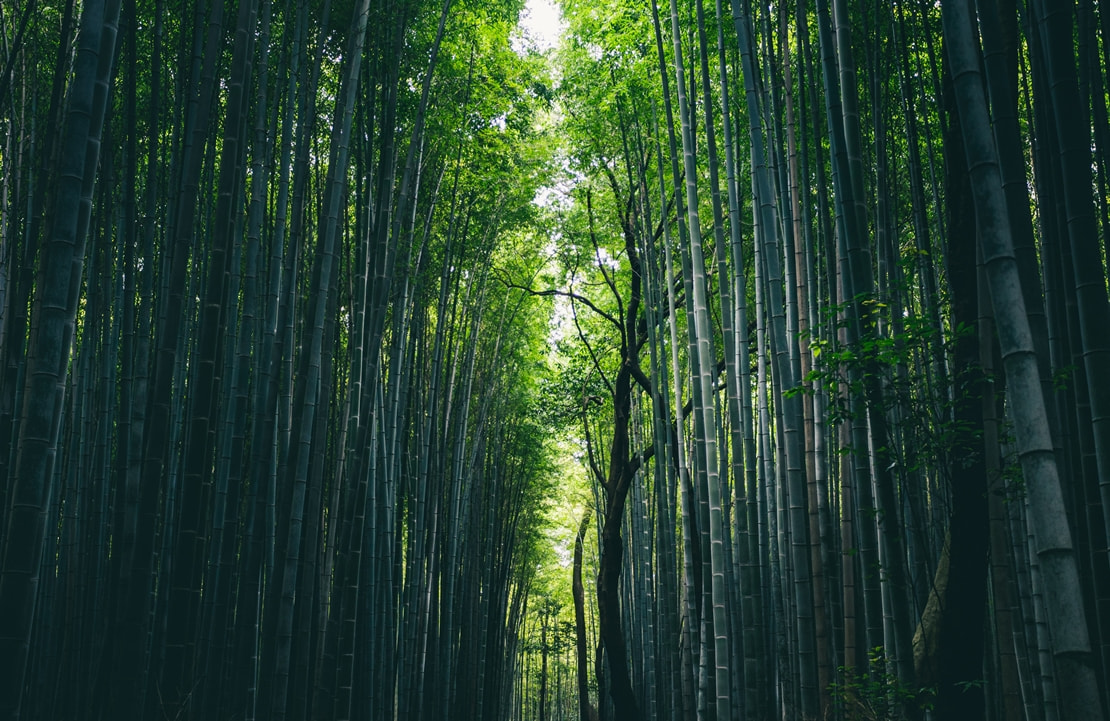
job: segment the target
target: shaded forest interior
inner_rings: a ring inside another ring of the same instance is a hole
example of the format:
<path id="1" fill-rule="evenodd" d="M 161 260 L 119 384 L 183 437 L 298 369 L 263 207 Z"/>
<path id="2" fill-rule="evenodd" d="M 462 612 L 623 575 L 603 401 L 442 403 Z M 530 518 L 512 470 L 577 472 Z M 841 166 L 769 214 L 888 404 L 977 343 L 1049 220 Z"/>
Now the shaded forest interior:
<path id="1" fill-rule="evenodd" d="M 683 0 L 308 0 L 0 0 L 0 719 L 430 721 L 1101 720 L 1110 712 L 1110 318 L 1107 263 L 1110 234 L 1110 9 L 1097 0 Z"/>

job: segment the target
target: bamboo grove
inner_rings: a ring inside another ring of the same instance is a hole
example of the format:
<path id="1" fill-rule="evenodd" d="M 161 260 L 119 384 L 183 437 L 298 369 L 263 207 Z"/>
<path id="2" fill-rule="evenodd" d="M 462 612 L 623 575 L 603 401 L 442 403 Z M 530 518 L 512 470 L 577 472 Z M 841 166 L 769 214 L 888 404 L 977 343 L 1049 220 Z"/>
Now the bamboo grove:
<path id="1" fill-rule="evenodd" d="M 4 208 L 4 528 L 2 665 L 4 718 L 443 718 L 452 707 L 474 718 L 495 717 L 511 690 L 512 659 L 530 580 L 547 456 L 532 410 L 539 305 L 496 284 L 488 268 L 523 262 L 503 242 L 527 222 L 529 203 L 543 174 L 542 135 L 533 119 L 543 108 L 543 71 L 508 47 L 518 8 L 453 3 L 111 2 L 52 7 L 4 4 L 4 17 L 22 21 L 20 43 L 11 42 L 5 87 Z"/>
<path id="2" fill-rule="evenodd" d="M 549 49 L 517 25 L 539 5 L 512 0 L 0 0 L 0 719 L 306 719 L 533 720 L 996 719 L 1034 721 L 1104 719 L 1110 708 L 1110 308 L 1106 294 L 1110 223 L 1110 13 L 1095 0 L 801 0 L 758 4 L 745 0 L 563 0 L 561 39 Z"/>

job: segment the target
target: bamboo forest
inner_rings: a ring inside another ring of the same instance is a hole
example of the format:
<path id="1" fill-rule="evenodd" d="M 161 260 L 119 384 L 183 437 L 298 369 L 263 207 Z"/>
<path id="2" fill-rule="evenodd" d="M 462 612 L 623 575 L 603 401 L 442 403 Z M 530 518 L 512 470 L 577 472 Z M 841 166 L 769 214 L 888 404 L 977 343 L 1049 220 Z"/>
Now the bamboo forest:
<path id="1" fill-rule="evenodd" d="M 1093 0 L 0 0 L 0 721 L 1105 721 L 1110 711 L 1110 5 Z"/>

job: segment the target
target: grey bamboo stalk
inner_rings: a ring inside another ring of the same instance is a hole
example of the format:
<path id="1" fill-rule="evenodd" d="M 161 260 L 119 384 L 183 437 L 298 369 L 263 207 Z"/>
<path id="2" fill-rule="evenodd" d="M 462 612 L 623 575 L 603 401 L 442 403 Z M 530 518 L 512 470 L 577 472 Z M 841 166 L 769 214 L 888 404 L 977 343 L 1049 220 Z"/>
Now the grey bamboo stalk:
<path id="1" fill-rule="evenodd" d="M 135 558 L 151 559 L 157 501 L 156 489 L 143 489 L 140 482 L 143 459 L 143 435 L 146 424 L 152 316 L 151 310 L 154 306 L 154 264 L 145 264 L 140 274 L 139 301 L 140 312 L 137 324 L 130 435 L 128 442 L 123 499 L 126 505 L 124 526 L 114 553 L 118 553 L 120 565 L 114 622 L 118 640 L 112 651 L 109 713 L 116 717 L 128 717 L 141 712 L 147 685 L 146 680 L 149 668 L 145 629 L 149 627 L 148 590 L 149 568 L 135 562 Z M 147 176 L 144 204 L 146 219 L 142 232 L 144 257 L 152 257 L 154 253 L 158 166 L 158 115 L 161 103 L 159 60 L 161 56 L 163 26 L 160 13 L 154 25 L 151 54 L 157 60 L 152 64 L 150 118 L 148 125 Z M 159 1 L 155 7 L 156 14 L 162 6 Z"/>
<path id="2" fill-rule="evenodd" d="M 350 132 L 358 86 L 364 36 L 369 13 L 369 0 L 363 0 L 354 9 L 346 65 L 336 105 L 336 122 L 333 132 L 333 149 L 326 183 L 324 211 L 321 221 L 321 248 L 314 272 L 311 302 L 307 322 L 311 323 L 311 336 L 303 351 L 301 362 L 305 381 L 299 385 L 295 408 L 302 415 L 298 424 L 299 431 L 291 451 L 290 478 L 293 490 L 288 549 L 278 613 L 277 642 L 277 661 L 273 718 L 282 719 L 287 713 L 286 695 L 288 690 L 289 656 L 293 630 L 293 614 L 300 556 L 301 535 L 311 455 L 311 443 L 319 391 L 320 357 L 323 349 L 325 313 L 332 286 L 333 263 L 339 230 L 338 223 L 341 190 L 345 183 Z"/>
<path id="3" fill-rule="evenodd" d="M 1078 316 L 1082 356 L 1088 388 L 1099 490 L 1103 517 L 1103 532 L 1110 535 L 1110 371 L 1110 338 L 1105 331 L 1110 325 L 1110 310 L 1091 188 L 1090 122 L 1086 112 L 1087 104 L 1080 100 L 1076 77 L 1071 3 L 1049 3 L 1036 0 L 1031 4 L 1035 32 L 1040 32 L 1054 115 L 1063 181 L 1063 196 L 1078 305 Z"/>
<path id="4" fill-rule="evenodd" d="M 694 312 L 694 330 L 696 357 L 691 358 L 696 381 L 700 386 L 700 408 L 694 409 L 701 417 L 700 437 L 696 439 L 708 496 L 712 609 L 716 699 L 715 704 L 718 718 L 729 718 L 731 714 L 730 672 L 729 667 L 730 643 L 726 634 L 728 626 L 724 518 L 717 452 L 717 420 L 713 401 L 715 381 L 712 334 L 708 313 L 707 284 L 698 205 L 697 172 L 692 126 L 691 112 L 686 95 L 679 20 L 676 0 L 671 0 L 671 19 L 675 56 L 676 84 L 686 183 L 686 194 Z M 719 190 L 715 207 L 720 215 Z M 708 76 L 707 63 L 703 75 Z"/>
<path id="5" fill-rule="evenodd" d="M 797 310 L 799 346 L 799 381 L 808 386 L 802 397 L 807 498 L 809 518 L 809 540 L 813 579 L 815 635 L 819 700 L 819 713 L 823 718 L 830 704 L 829 686 L 832 681 L 833 656 L 831 652 L 826 596 L 825 552 L 828 542 L 828 527 L 824 496 L 826 484 L 824 459 L 819 451 L 823 449 L 824 420 L 815 416 L 817 396 L 812 383 L 806 381 L 812 369 L 813 357 L 810 318 L 810 304 L 812 253 L 806 216 L 801 198 L 798 142 L 794 108 L 794 84 L 787 28 L 787 9 L 785 5 L 779 9 L 779 34 L 782 39 L 782 65 L 784 80 L 785 131 L 787 143 L 787 162 L 790 214 L 793 223 L 794 257 L 785 259 L 788 267 L 793 263 L 794 289 L 787 288 L 788 297 L 792 297 Z"/>
<path id="6" fill-rule="evenodd" d="M 692 539 L 694 535 L 692 500 L 690 496 L 690 473 L 684 437 L 684 409 L 679 358 L 676 306 L 674 295 L 676 285 L 672 247 L 669 225 L 664 224 L 664 259 L 666 275 L 672 377 L 675 399 L 676 446 L 681 520 L 684 535 L 683 550 L 683 564 L 682 611 L 686 617 L 684 636 L 686 653 L 693 654 L 697 629 L 700 625 L 698 607 L 695 597 L 695 568 Z M 671 190 L 674 194 L 676 208 L 676 223 L 680 243 L 685 243 L 687 232 L 683 194 L 679 189 L 681 178 L 678 157 L 678 144 L 675 136 L 672 98 L 657 2 L 652 0 L 652 13 L 663 94 L 666 127 L 671 170 Z M 695 709 L 693 664 L 680 662 L 683 707 L 687 715 L 693 714 Z M 663 207 L 666 207 L 667 184 L 663 178 L 662 148 L 657 159 Z"/>
<path id="7" fill-rule="evenodd" d="M 1046 605 L 1063 714 L 1071 720 L 1103 719 L 1075 556 L 1066 516 L 1034 350 L 1014 258 L 1008 215 L 988 116 L 973 33 L 973 20 L 967 0 L 950 0 L 942 5 L 944 30 L 964 136 L 968 168 L 971 175 L 978 225 L 1006 376 L 1009 401 L 1019 455 L 1026 482 L 1037 555 L 1045 578 Z"/>
<path id="8" fill-rule="evenodd" d="M 988 495 L 990 587 L 993 612 L 990 619 L 997 642 L 1003 719 L 1018 719 L 1022 714 L 1022 685 L 1029 682 L 1028 675 L 1022 673 L 1017 646 L 1023 637 L 1015 626 L 1020 622 L 1020 609 L 1015 613 L 1017 607 L 1013 581 L 1014 553 L 1010 543 L 1003 497 L 992 489 Z M 984 270 L 980 264 L 978 268 L 978 297 L 979 316 L 977 324 L 979 337 L 980 361 L 986 381 L 984 391 L 980 400 L 982 406 L 984 462 L 988 483 L 992 486 L 1000 481 L 1002 469 L 996 399 L 997 391 L 993 376 L 994 368 L 993 339 L 994 335 L 993 316 Z"/>
<path id="9" fill-rule="evenodd" d="M 236 26 L 220 165 L 218 195 L 200 312 L 198 345 L 190 361 L 189 404 L 182 486 L 180 528 L 176 536 L 172 582 L 167 613 L 173 619 L 167 644 L 167 662 L 163 677 L 164 699 L 170 708 L 186 708 L 192 700 L 195 641 L 193 636 L 200 610 L 204 559 L 202 539 L 208 534 L 201 499 L 210 495 L 212 482 L 212 457 L 218 410 L 217 391 L 222 373 L 222 357 L 230 304 L 227 299 L 234 243 L 236 195 L 240 187 L 246 150 L 243 143 L 253 66 L 253 42 L 258 4 L 256 0 L 240 4 Z"/>
<path id="10" fill-rule="evenodd" d="M 6 515 L 0 570 L 0 659 L 4 659 L 0 698 L 0 718 L 19 718 L 33 626 L 40 571 L 48 526 L 46 514 L 60 435 L 69 357 L 71 352 L 101 138 L 115 53 L 120 1 L 93 1 L 83 6 L 74 72 L 64 127 L 51 225 L 40 252 L 37 294 L 33 307 L 19 435 L 15 450 L 14 479 Z"/>
<path id="11" fill-rule="evenodd" d="M 906 563 L 897 496 L 891 471 L 895 464 L 890 445 L 880 367 L 873 355 L 866 355 L 862 377 L 866 401 L 867 430 L 873 455 L 871 479 L 878 513 L 875 518 L 878 531 L 880 566 L 884 571 L 881 585 L 885 619 L 885 651 L 902 679 L 913 686 L 912 643 L 913 621 L 910 617 Z M 851 313 L 860 341 L 877 339 L 880 333 L 877 306 L 872 302 L 875 288 L 869 247 L 866 243 L 866 207 L 864 194 L 862 146 L 855 67 L 852 57 L 849 13 L 843 0 L 832 0 L 835 46 L 839 63 L 843 137 L 843 154 L 834 155 L 833 165 L 844 164 L 838 191 L 849 193 L 850 202 L 844 212 L 847 219 L 855 221 L 854 229 L 842 235 L 847 264 L 845 300 L 850 301 Z"/>
<path id="12" fill-rule="evenodd" d="M 228 405 L 224 424 L 228 429 L 218 471 L 241 497 L 247 476 L 247 467 L 245 463 L 249 384 L 252 360 L 252 348 L 260 343 L 260 296 L 259 271 L 263 263 L 261 241 L 264 199 L 270 174 L 264 158 L 270 145 L 266 139 L 266 122 L 269 111 L 266 101 L 268 82 L 258 84 L 252 156 L 251 177 L 247 218 L 247 257 L 243 301 L 233 382 L 233 402 Z M 241 524 L 241 539 L 246 550 L 236 561 L 237 538 L 232 535 L 225 539 L 223 556 L 217 561 L 217 566 L 233 567 L 243 580 L 239 590 L 228 580 L 229 609 L 218 610 L 212 624 L 214 634 L 223 634 L 227 614 L 235 614 L 234 634 L 227 640 L 233 651 L 223 657 L 233 670 L 220 676 L 226 690 L 221 696 L 211 694 L 205 715 L 212 716 L 218 708 L 246 708 L 247 689 L 241 682 L 242 669 L 234 660 L 238 649 L 246 646 L 254 635 L 254 623 L 257 598 L 254 582 L 258 577 L 255 537 L 250 526 L 256 508 L 257 484 L 252 484 L 244 508 L 246 518 Z M 263 0 L 258 43 L 258 77 L 268 78 L 271 2 Z M 217 641 L 208 655 L 213 658 L 221 642 Z M 215 660 L 206 662 L 207 669 L 215 665 Z"/>
<path id="13" fill-rule="evenodd" d="M 653 217 L 649 194 L 645 186 L 640 192 L 644 242 L 640 250 L 646 266 L 644 274 L 649 355 L 652 383 L 652 432 L 654 446 L 658 449 L 654 466 L 655 529 L 653 534 L 659 571 L 654 578 L 658 612 L 655 643 L 658 648 L 667 649 L 681 636 L 677 587 L 677 570 L 675 520 L 675 483 L 677 464 L 678 444 L 671 430 L 671 410 L 664 336 L 663 277 L 659 262 L 659 249 L 652 231 Z M 658 660 L 657 676 L 662 678 L 657 687 L 658 705 L 673 716 L 677 711 L 679 672 L 674 663 L 674 653 L 660 653 Z M 661 141 L 654 142 L 657 175 L 661 196 L 661 208 L 667 209 L 666 190 L 661 153 Z M 653 129 L 658 139 L 658 108 L 652 103 Z M 669 243 L 669 223 L 663 218 L 662 227 Z M 667 292 L 669 303 L 674 301 Z"/>
<path id="14" fill-rule="evenodd" d="M 767 302 L 772 314 L 770 326 L 773 369 L 783 391 L 794 389 L 798 384 L 789 356 L 784 311 L 786 305 L 781 271 L 782 253 L 778 237 L 779 223 L 775 211 L 771 181 L 763 147 L 761 109 L 757 87 L 757 70 L 754 62 L 750 15 L 742 0 L 732 0 L 733 22 L 740 44 L 753 162 L 753 184 L 763 248 L 762 262 L 767 278 Z M 797 616 L 798 650 L 798 681 L 801 692 L 801 712 L 805 718 L 816 718 L 818 711 L 818 696 L 810 557 L 808 543 L 808 517 L 801 429 L 802 418 L 801 399 L 798 393 L 784 393 L 778 405 L 782 406 L 783 430 L 782 439 L 789 503 L 789 526 L 792 534 L 791 559 L 794 580 L 792 596 Z"/>
<path id="15" fill-rule="evenodd" d="M 772 438 L 768 370 L 768 334 L 767 330 L 765 267 L 762 261 L 762 227 L 757 212 L 754 218 L 754 290 L 756 333 L 756 361 L 757 367 L 756 394 L 759 452 L 757 512 L 758 523 L 756 549 L 762 584 L 759 590 L 758 601 L 763 609 L 764 625 L 758 629 L 761 644 L 777 664 L 781 662 L 781 654 L 776 652 L 776 631 L 784 622 L 781 610 L 781 595 L 778 583 L 782 573 L 782 564 L 778 549 L 777 528 L 778 524 L 773 512 L 776 457 Z M 778 690 L 768 689 L 758 700 L 764 711 L 781 714 L 784 707 L 784 700 Z M 770 685 L 778 674 L 776 669 L 760 674 L 765 685 Z"/>
<path id="16" fill-rule="evenodd" d="M 842 487 L 846 500 L 851 500 L 857 512 L 852 519 L 862 574 L 861 580 L 867 648 L 883 647 L 881 598 L 878 569 L 879 565 L 875 524 L 863 518 L 875 509 L 870 479 L 866 408 L 860 393 L 847 393 L 848 383 L 841 383 L 845 396 L 849 396 L 852 410 L 850 445 L 856 450 L 851 456 L 851 473 L 842 476 Z M 827 1 L 817 0 L 818 28 L 822 55 L 821 59 L 833 181 L 836 192 L 836 286 L 839 291 L 837 302 L 848 307 L 856 293 L 851 284 L 846 248 L 847 237 L 858 235 L 860 219 L 852 199 L 855 193 L 846 158 L 844 120 L 832 28 Z M 842 343 L 848 347 L 858 342 L 859 330 L 854 322 L 843 323 L 839 331 Z M 848 373 L 853 381 L 858 380 L 859 366 L 849 366 Z M 846 666 L 855 666 L 860 659 L 846 659 Z M 847 541 L 847 529 L 843 529 L 842 535 Z"/>
<path id="17" fill-rule="evenodd" d="M 1031 650 L 1030 661 L 1038 686 L 1036 695 L 1041 704 L 1045 721 L 1059 721 L 1062 706 L 1060 702 L 1051 635 L 1046 607 L 1045 584 L 1039 557 L 1028 493 L 1015 508 L 1012 521 L 1015 542 L 1020 545 L 1024 563 L 1022 589 L 1028 624 L 1027 632 Z"/>
<path id="18" fill-rule="evenodd" d="M 734 142 L 732 132 L 731 105 L 725 59 L 723 29 L 724 12 L 719 0 L 717 6 L 721 107 L 725 154 L 730 240 L 729 256 L 731 261 L 733 328 L 733 347 L 736 378 L 734 391 L 738 394 L 740 443 L 734 439 L 733 455 L 742 458 L 743 473 L 734 478 L 734 532 L 735 558 L 739 566 L 738 580 L 744 601 L 740 604 L 743 650 L 744 708 L 749 716 L 761 715 L 758 690 L 761 686 L 763 613 L 761 598 L 761 565 L 758 560 L 757 505 L 757 460 L 751 396 L 751 378 L 748 327 L 747 283 L 741 227 L 740 205 Z M 721 288 L 725 287 L 727 270 L 721 266 Z M 726 354 L 729 345 L 726 332 Z"/>

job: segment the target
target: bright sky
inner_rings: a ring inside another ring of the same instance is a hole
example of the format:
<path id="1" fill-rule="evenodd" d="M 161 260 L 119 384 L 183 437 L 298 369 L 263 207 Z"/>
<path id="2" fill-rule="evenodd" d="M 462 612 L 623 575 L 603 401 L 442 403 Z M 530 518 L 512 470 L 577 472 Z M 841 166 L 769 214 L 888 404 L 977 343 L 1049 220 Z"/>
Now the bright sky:
<path id="1" fill-rule="evenodd" d="M 553 48 L 557 43 L 564 26 L 559 8 L 553 0 L 527 0 L 524 10 L 521 14 L 519 26 L 523 35 L 522 41 L 542 52 Z M 523 48 L 518 48 L 514 42 L 514 48 L 517 52 L 521 52 Z"/>

